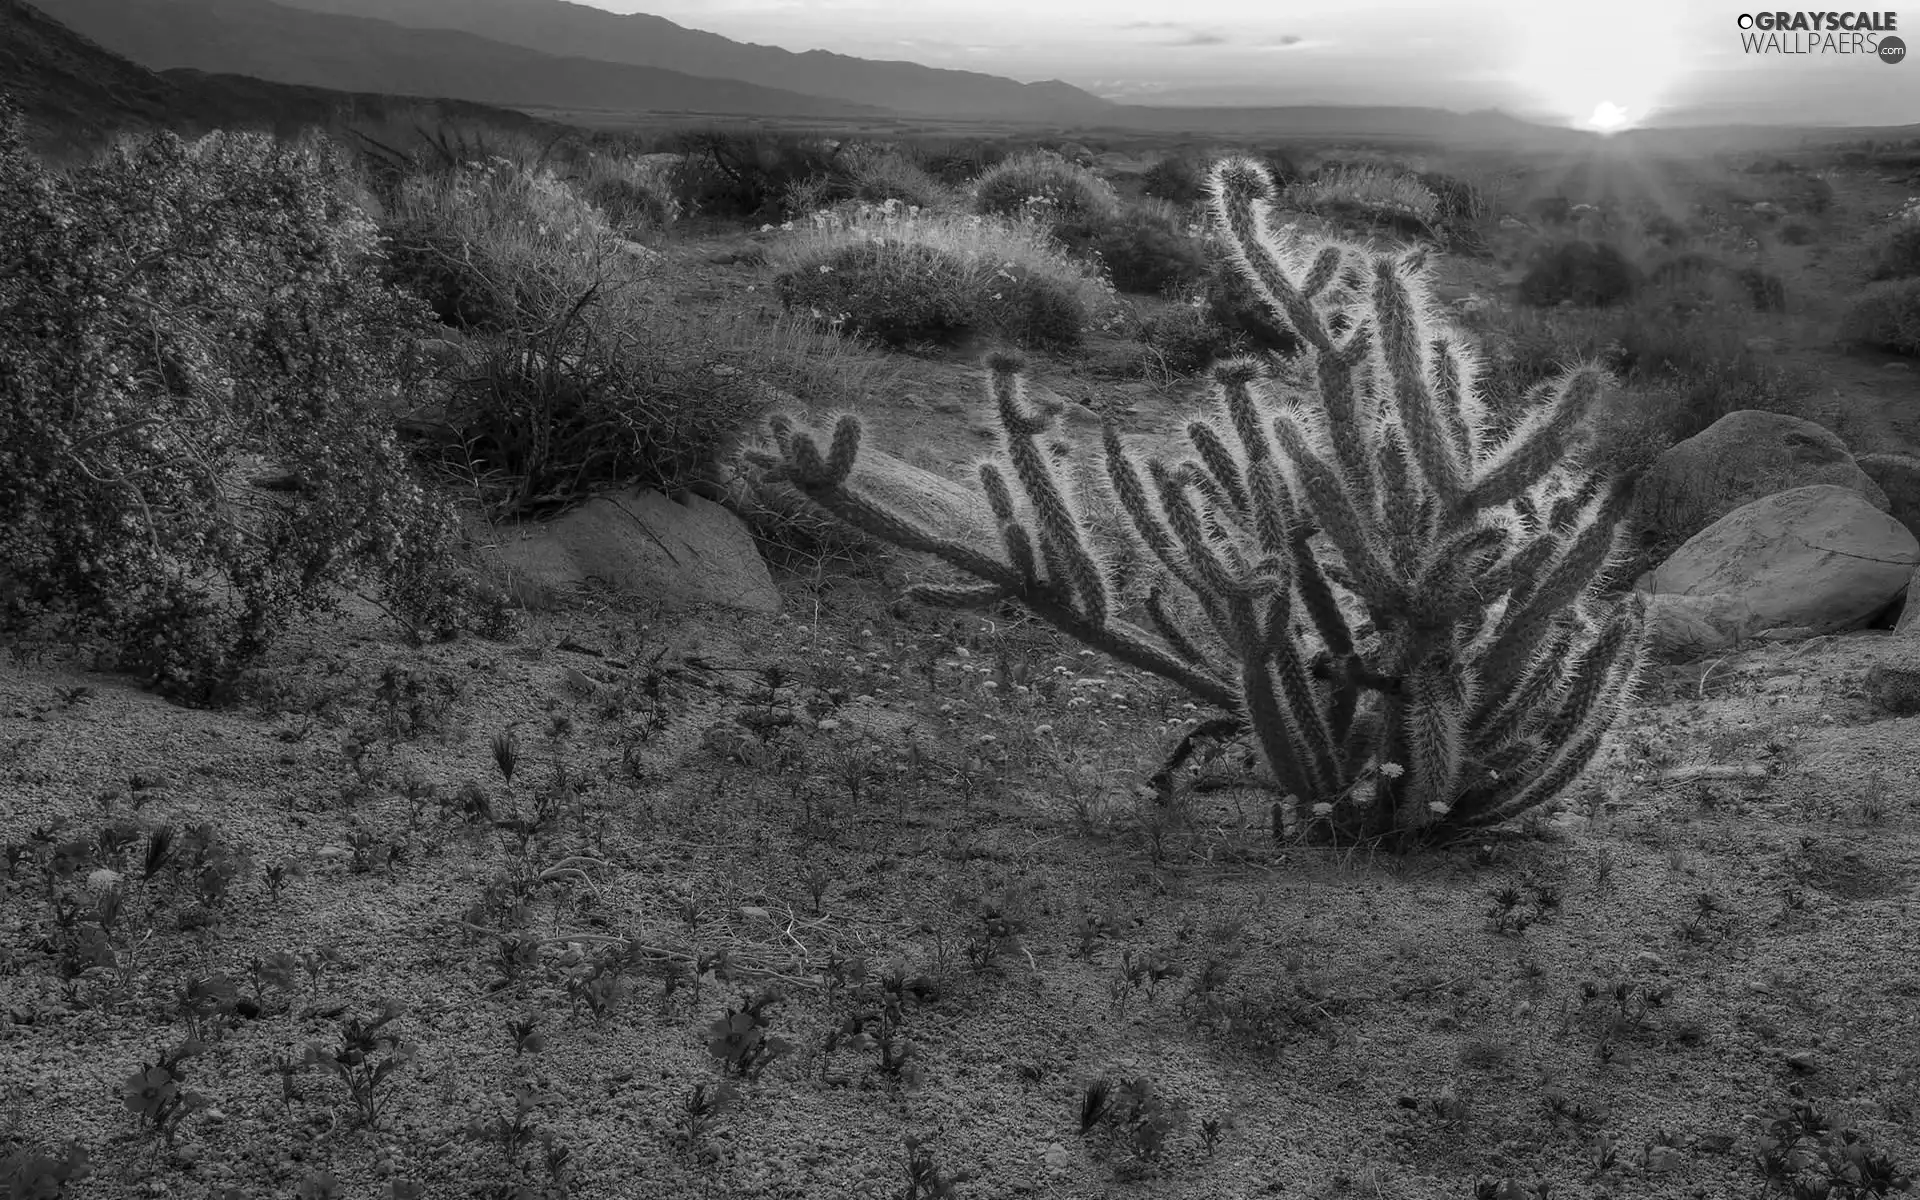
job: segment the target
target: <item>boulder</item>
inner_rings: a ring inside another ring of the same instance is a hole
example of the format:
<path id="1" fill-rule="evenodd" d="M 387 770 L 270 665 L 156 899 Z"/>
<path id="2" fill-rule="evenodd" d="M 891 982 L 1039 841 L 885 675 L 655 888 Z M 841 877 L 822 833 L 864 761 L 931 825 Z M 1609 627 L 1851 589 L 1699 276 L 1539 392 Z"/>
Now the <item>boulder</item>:
<path id="1" fill-rule="evenodd" d="M 490 554 L 517 586 L 548 597 L 594 580 L 628 594 L 678 607 L 711 604 L 771 614 L 779 611 L 781 600 L 751 535 L 740 519 L 720 506 L 695 495 L 677 503 L 656 491 L 634 489 L 596 497 L 552 520 L 508 526 Z"/>
<path id="2" fill-rule="evenodd" d="M 1895 453 L 1877 453 L 1858 457 L 1857 463 L 1882 491 L 1889 501 L 1888 511 L 1910 531 L 1920 538 L 1920 458 Z"/>
<path id="3" fill-rule="evenodd" d="M 1657 595 L 1725 597 L 1747 608 L 1739 633 L 1751 637 L 1768 630 L 1801 628 L 1818 635 L 1862 628 L 1899 597 L 1920 560 L 1920 539 L 1854 489 L 1827 483 L 1786 490 L 1743 505 L 1694 536 L 1658 567 L 1636 580 L 1635 589 Z"/>
<path id="4" fill-rule="evenodd" d="M 1755 619 L 1753 608 L 1737 597 L 1728 595 L 1689 596 L 1674 594 L 1658 594 L 1651 596 L 1647 612 L 1649 653 L 1656 659 L 1682 661 L 1730 650 L 1746 639 Z"/>
<path id="5" fill-rule="evenodd" d="M 1640 480 L 1632 523 L 1646 545 L 1664 550 L 1676 546 L 1734 510 L 1754 500 L 1791 489 L 1820 484 L 1840 486 L 1861 493 L 1876 509 L 1887 510 L 1888 497 L 1852 457 L 1842 440 L 1818 424 L 1800 418 L 1757 410 L 1741 410 L 1727 415 L 1702 432 L 1671 447 L 1658 457 Z"/>

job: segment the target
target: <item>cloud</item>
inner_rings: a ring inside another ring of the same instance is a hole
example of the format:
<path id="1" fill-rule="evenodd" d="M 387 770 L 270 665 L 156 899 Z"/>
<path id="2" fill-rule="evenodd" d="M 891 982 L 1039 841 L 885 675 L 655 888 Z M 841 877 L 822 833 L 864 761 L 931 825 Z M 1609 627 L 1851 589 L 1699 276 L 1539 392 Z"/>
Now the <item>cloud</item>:
<path id="1" fill-rule="evenodd" d="M 1128 22 L 1115 27 L 1125 32 L 1167 35 L 1151 39 L 1155 44 L 1179 47 L 1199 47 L 1227 45 L 1231 39 L 1215 31 L 1180 22 L 1143 20 Z"/>
<path id="2" fill-rule="evenodd" d="M 1261 39 L 1257 44 L 1268 47 L 1279 48 L 1293 47 L 1302 44 L 1305 39 L 1299 35 L 1289 34 L 1280 34 Z"/>

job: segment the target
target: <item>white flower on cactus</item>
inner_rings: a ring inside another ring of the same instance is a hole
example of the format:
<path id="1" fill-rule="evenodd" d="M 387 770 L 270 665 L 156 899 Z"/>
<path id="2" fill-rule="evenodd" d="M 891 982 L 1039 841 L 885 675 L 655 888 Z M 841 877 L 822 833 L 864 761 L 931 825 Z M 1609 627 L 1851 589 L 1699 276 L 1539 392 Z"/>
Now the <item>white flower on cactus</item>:
<path id="1" fill-rule="evenodd" d="M 1380 764 L 1379 773 L 1389 779 L 1395 779 L 1401 777 L 1404 773 L 1404 767 L 1396 763 L 1389 762 Z"/>
<path id="2" fill-rule="evenodd" d="M 1333 806 L 1331 803 L 1322 801 L 1313 805 L 1311 809 L 1312 813 L 1317 817 L 1327 817 L 1331 815 L 1333 811 Z"/>

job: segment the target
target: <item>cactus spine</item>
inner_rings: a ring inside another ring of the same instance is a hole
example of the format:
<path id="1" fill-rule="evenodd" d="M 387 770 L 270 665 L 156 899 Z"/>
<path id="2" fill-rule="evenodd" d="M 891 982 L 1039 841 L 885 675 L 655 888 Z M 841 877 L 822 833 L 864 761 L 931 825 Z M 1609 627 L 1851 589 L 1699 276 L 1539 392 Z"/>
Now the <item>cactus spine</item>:
<path id="1" fill-rule="evenodd" d="M 1249 729 L 1286 798 L 1285 820 L 1340 837 L 1442 837 L 1504 821 L 1563 792 L 1586 766 L 1634 690 L 1645 644 L 1645 609 L 1637 597 L 1608 598 L 1599 585 L 1616 561 L 1630 487 L 1577 467 L 1583 424 L 1607 382 L 1598 368 L 1581 366 L 1533 394 L 1527 417 L 1499 438 L 1478 393 L 1476 355 L 1436 318 L 1425 257 L 1312 238 L 1273 223 L 1272 182 L 1255 163 L 1228 159 L 1210 175 L 1214 225 L 1257 296 L 1302 339 L 1312 394 L 1274 397 L 1248 359 L 1216 367 L 1217 413 L 1186 430 L 1194 453 L 1177 461 L 1137 454 L 1110 423 L 1101 444 L 1106 485 L 1160 574 L 1131 622 L 1081 502 L 1060 476 L 1044 442 L 1059 414 L 1029 403 L 1016 358 L 988 360 L 1005 459 L 979 468 L 1005 558 L 921 528 L 848 485 L 862 430 L 856 417 L 841 417 L 824 454 L 815 435 L 776 419 L 777 472 L 826 510 L 882 540 L 938 557 L 977 583 L 914 588 L 919 601 L 964 608 L 1014 600 L 1084 644 L 1173 682 Z"/>

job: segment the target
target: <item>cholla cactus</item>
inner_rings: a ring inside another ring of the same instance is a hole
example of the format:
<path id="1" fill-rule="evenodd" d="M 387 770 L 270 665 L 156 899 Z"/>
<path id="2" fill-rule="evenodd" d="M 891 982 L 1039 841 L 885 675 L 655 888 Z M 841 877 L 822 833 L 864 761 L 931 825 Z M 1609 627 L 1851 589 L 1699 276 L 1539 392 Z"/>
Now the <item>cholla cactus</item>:
<path id="1" fill-rule="evenodd" d="M 1014 600 L 1084 644 L 1176 683 L 1251 733 L 1284 792 L 1284 823 L 1339 837 L 1441 837 L 1503 821 L 1563 792 L 1586 766 L 1634 687 L 1645 638 L 1645 609 L 1637 599 L 1602 596 L 1631 489 L 1575 466 L 1586 417 L 1606 382 L 1598 367 L 1581 367 L 1534 391 L 1519 426 L 1497 438 L 1477 393 L 1475 355 L 1436 319 L 1423 256 L 1344 245 L 1273 224 L 1271 180 L 1250 160 L 1227 160 L 1211 173 L 1213 221 L 1256 293 L 1302 340 L 1311 394 L 1273 397 L 1255 362 L 1234 360 L 1217 367 L 1218 412 L 1187 427 L 1193 455 L 1179 462 L 1138 454 L 1107 426 L 1103 475 L 1138 544 L 1162 574 L 1129 621 L 1105 547 L 1095 544 L 1087 501 L 1066 484 L 1045 445 L 1056 415 L 1026 401 L 1016 359 L 989 360 L 1005 455 L 978 468 L 1004 553 L 934 534 L 848 485 L 863 431 L 857 417 L 841 417 L 825 452 L 813 435 L 776 420 L 780 475 L 836 516 L 890 543 L 935 555 L 978 582 L 915 588 L 917 599 L 962 608 Z"/>

